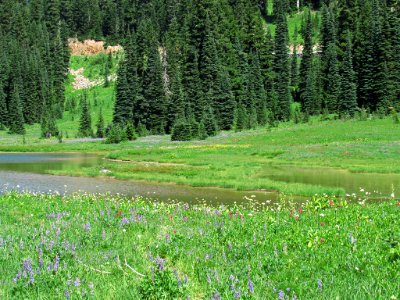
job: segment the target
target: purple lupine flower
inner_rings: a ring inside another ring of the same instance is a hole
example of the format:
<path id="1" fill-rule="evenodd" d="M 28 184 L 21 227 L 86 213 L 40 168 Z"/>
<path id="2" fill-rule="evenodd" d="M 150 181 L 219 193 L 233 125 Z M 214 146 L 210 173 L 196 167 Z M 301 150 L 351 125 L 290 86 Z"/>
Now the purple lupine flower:
<path id="1" fill-rule="evenodd" d="M 164 268 L 165 260 L 159 257 L 156 258 L 156 263 L 159 268 L 160 271 L 164 271 Z"/>
<path id="2" fill-rule="evenodd" d="M 130 219 L 128 219 L 124 217 L 123 219 L 122 217 L 121 224 L 122 226 L 127 225 L 128 225 L 130 221 L 128 220 Z"/>
<path id="3" fill-rule="evenodd" d="M 60 259 L 58 255 L 56 255 L 55 260 L 54 267 L 54 271 L 57 272 L 59 267 L 59 261 Z"/>
<path id="4" fill-rule="evenodd" d="M 279 300 L 283 300 L 285 295 L 284 291 L 282 290 L 280 290 L 278 294 L 279 299 L 278 297 Z"/>
<path id="5" fill-rule="evenodd" d="M 48 248 L 51 252 L 52 250 L 54 245 L 54 241 L 52 239 L 51 241 L 50 239 Z"/>
<path id="6" fill-rule="evenodd" d="M 29 274 L 29 281 L 28 279 L 27 285 L 33 284 L 34 282 L 34 273 L 32 272 L 30 273 Z"/>
<path id="7" fill-rule="evenodd" d="M 65 292 L 65 296 L 66 300 L 70 300 L 70 295 L 68 289 L 66 289 Z"/>
<path id="8" fill-rule="evenodd" d="M 20 278 L 22 274 L 21 270 L 20 269 L 14 278 L 13 281 L 15 283 L 17 283 L 18 279 Z"/>
<path id="9" fill-rule="evenodd" d="M 234 295 L 235 299 L 239 299 L 241 297 L 241 293 L 239 288 L 238 292 L 237 290 Z"/>
<path id="10" fill-rule="evenodd" d="M 41 248 L 39 250 L 39 267 L 42 268 L 43 264 L 43 252 Z"/>
<path id="11" fill-rule="evenodd" d="M 318 288 L 322 293 L 322 290 L 323 284 L 321 279 L 318 279 Z"/>
<path id="12" fill-rule="evenodd" d="M 89 222 L 88 221 L 85 225 L 85 229 L 86 231 L 90 231 L 91 227 Z"/>
<path id="13" fill-rule="evenodd" d="M 206 254 L 205 259 L 205 260 L 209 260 L 210 258 L 209 254 Z"/>
<path id="14" fill-rule="evenodd" d="M 25 270 L 28 274 L 29 273 L 33 272 L 32 263 L 31 259 L 29 257 L 28 259 L 23 261 L 23 266 L 24 272 Z"/>
<path id="15" fill-rule="evenodd" d="M 212 297 L 212 300 L 221 300 L 222 299 L 220 294 L 217 292 L 215 292 Z"/>
<path id="16" fill-rule="evenodd" d="M 94 285 L 91 281 L 88 285 L 88 286 L 90 290 L 90 293 L 93 297 L 94 293 Z"/>
<path id="17" fill-rule="evenodd" d="M 230 275 L 229 279 L 232 281 L 234 281 L 235 277 L 232 275 Z"/>
<path id="18" fill-rule="evenodd" d="M 254 286 L 253 282 L 249 279 L 248 281 L 248 285 L 250 293 L 254 293 Z"/>
<path id="19" fill-rule="evenodd" d="M 234 284 L 231 284 L 230 286 L 230 290 L 233 291 L 235 290 L 235 288 Z"/>
<path id="20" fill-rule="evenodd" d="M 286 290 L 287 292 L 291 292 L 289 291 L 292 289 L 288 288 Z"/>
<path id="21" fill-rule="evenodd" d="M 56 233 L 56 238 L 58 239 L 60 235 L 60 228 L 57 228 Z"/>
<path id="22" fill-rule="evenodd" d="M 184 283 L 187 284 L 188 282 L 188 277 L 186 274 L 184 277 Z"/>
<path id="23" fill-rule="evenodd" d="M 76 278 L 74 282 L 74 286 L 77 287 L 81 286 L 80 285 L 80 279 L 78 278 Z"/>
<path id="24" fill-rule="evenodd" d="M 211 279 L 209 274 L 207 274 L 207 282 L 210 286 L 211 284 Z"/>
<path id="25" fill-rule="evenodd" d="M 50 262 L 48 266 L 47 267 L 47 272 L 51 272 L 51 271 L 53 268 L 53 266 L 51 262 Z"/>

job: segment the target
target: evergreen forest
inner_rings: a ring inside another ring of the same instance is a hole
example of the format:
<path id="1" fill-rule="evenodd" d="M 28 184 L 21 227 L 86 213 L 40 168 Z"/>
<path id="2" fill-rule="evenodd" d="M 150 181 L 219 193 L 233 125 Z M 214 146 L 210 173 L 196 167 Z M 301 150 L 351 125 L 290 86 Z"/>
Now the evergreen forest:
<path id="1" fill-rule="evenodd" d="M 171 134 L 172 140 L 204 139 L 215 134 L 220 130 L 244 130 L 266 125 L 273 126 L 282 121 L 306 122 L 312 115 L 346 119 L 363 112 L 376 113 L 383 116 L 400 110 L 400 2 L 393 0 L 301 0 L 45 0 L 3 0 L 0 5 L 0 128 L 11 133 L 24 134 L 26 124 L 41 123 L 42 138 L 60 135 L 56 122 L 66 110 L 65 87 L 70 57 L 68 38 L 105 40 L 109 45 L 120 44 L 124 48 L 117 73 L 113 122 L 105 131 L 102 116 L 98 136 L 124 129 L 132 136 L 135 131 L 143 135 L 152 134 Z M 79 125 L 81 136 L 94 136 L 85 106 L 86 99 L 81 99 L 82 115 Z M 288 24 L 288 18 L 301 12 L 300 24 Z"/>

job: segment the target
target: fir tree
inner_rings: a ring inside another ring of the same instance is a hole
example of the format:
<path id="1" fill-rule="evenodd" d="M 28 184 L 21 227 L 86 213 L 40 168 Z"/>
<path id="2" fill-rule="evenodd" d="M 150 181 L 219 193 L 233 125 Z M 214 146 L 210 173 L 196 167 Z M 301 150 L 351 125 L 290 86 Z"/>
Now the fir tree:
<path id="1" fill-rule="evenodd" d="M 312 76 L 308 74 L 312 69 L 313 46 L 312 41 L 312 28 L 311 13 L 309 10 L 307 17 L 304 32 L 304 44 L 301 63 L 300 66 L 300 70 L 299 89 L 300 97 L 303 102 L 306 100 L 304 95 L 307 87 L 307 82 Z"/>
<path id="2" fill-rule="evenodd" d="M 99 138 L 104 138 L 105 136 L 105 128 L 103 115 L 101 107 L 100 109 L 98 119 L 98 121 L 96 125 L 97 130 L 96 133 L 96 137 Z"/>
<path id="3" fill-rule="evenodd" d="M 8 123 L 8 114 L 6 100 L 6 95 L 4 91 L 3 86 L 1 79 L 0 80 L 0 130 L 4 130 Z"/>
<path id="4" fill-rule="evenodd" d="M 338 61 L 337 59 L 336 44 L 330 43 L 326 52 L 324 65 L 325 67 L 325 73 L 323 77 L 324 81 L 324 85 L 325 91 L 324 95 L 326 104 L 325 105 L 331 113 L 338 112 L 338 100 L 340 92 L 340 78 Z"/>
<path id="5" fill-rule="evenodd" d="M 150 55 L 147 63 L 148 65 L 143 77 L 143 100 L 139 107 L 142 114 L 142 118 L 141 120 L 152 133 L 157 134 L 161 134 L 165 132 L 167 120 L 166 119 L 167 104 L 165 94 L 163 80 L 163 75 L 160 57 L 160 53 L 158 52 L 158 48 L 155 44 L 151 49 Z"/>
<path id="6" fill-rule="evenodd" d="M 92 137 L 93 133 L 91 125 L 91 117 L 89 109 L 89 106 L 85 95 L 82 99 L 82 104 L 80 120 L 79 125 L 79 129 L 78 136 L 83 137 Z"/>
<path id="7" fill-rule="evenodd" d="M 282 12 L 278 11 L 277 14 L 277 25 L 275 39 L 275 58 L 274 62 L 275 82 L 275 89 L 277 96 L 277 105 L 275 113 L 275 117 L 279 120 L 288 120 L 290 116 L 290 102 L 289 79 L 290 72 L 289 71 L 288 43 L 288 33 L 287 22 L 285 14 L 282 10 Z"/>
<path id="8" fill-rule="evenodd" d="M 343 115 L 347 114 L 353 117 L 357 107 L 357 98 L 356 91 L 355 76 L 353 68 L 352 47 L 350 32 L 348 32 L 347 45 L 341 72 L 341 89 L 339 107 L 339 114 Z"/>
<path id="9" fill-rule="evenodd" d="M 25 134 L 24 122 L 20 98 L 18 86 L 15 83 L 13 89 L 11 96 L 11 99 L 9 105 L 8 113 L 9 117 L 9 129 L 10 133 L 17 134 Z"/>

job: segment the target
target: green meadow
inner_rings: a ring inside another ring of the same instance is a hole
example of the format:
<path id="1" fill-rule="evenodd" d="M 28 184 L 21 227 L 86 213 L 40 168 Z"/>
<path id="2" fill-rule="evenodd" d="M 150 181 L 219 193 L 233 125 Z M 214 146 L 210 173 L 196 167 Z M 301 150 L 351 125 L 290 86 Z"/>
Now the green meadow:
<path id="1" fill-rule="evenodd" d="M 288 202 L 283 198 L 276 205 L 260 210 L 251 205 L 213 208 L 201 205 L 152 203 L 143 199 L 125 199 L 112 196 L 88 195 L 58 196 L 9 193 L 0 197 L 0 263 L 2 267 L 0 291 L 0 299 L 232 299 L 240 297 L 244 299 L 398 299 L 400 268 L 399 203 L 393 200 L 373 205 L 355 204 L 349 205 L 343 200 L 327 197 L 315 198 L 301 206 Z"/>

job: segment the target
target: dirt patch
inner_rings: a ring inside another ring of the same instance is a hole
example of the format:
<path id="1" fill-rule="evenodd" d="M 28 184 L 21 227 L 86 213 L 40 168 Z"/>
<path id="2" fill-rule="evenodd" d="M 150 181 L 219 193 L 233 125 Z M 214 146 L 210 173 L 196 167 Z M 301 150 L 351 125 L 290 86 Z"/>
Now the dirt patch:
<path id="1" fill-rule="evenodd" d="M 89 40 L 79 41 L 78 39 L 72 38 L 68 40 L 70 52 L 71 52 L 71 55 L 88 55 L 86 56 L 95 55 L 102 53 L 108 54 L 111 53 L 116 53 L 122 51 L 122 46 L 118 45 L 105 47 L 104 42 L 105 41 L 101 41 Z"/>

